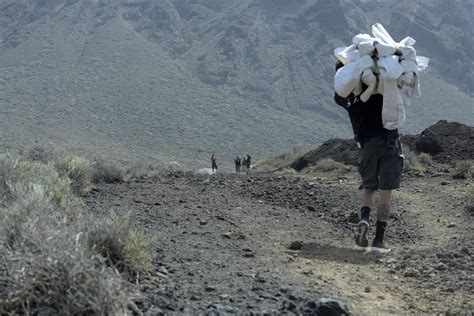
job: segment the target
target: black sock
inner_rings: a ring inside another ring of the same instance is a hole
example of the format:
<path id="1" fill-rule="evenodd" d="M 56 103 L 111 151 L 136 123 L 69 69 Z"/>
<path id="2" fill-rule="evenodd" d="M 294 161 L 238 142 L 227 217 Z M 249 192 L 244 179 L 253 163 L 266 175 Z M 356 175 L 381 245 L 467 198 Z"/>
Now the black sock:
<path id="1" fill-rule="evenodd" d="M 361 219 L 366 220 L 368 222 L 370 217 L 370 213 L 371 211 L 370 207 L 365 206 L 361 208 Z"/>
<path id="2" fill-rule="evenodd" d="M 377 221 L 376 224 L 376 234 L 374 240 L 381 241 L 383 241 L 384 235 L 386 229 L 387 223 L 385 222 Z"/>

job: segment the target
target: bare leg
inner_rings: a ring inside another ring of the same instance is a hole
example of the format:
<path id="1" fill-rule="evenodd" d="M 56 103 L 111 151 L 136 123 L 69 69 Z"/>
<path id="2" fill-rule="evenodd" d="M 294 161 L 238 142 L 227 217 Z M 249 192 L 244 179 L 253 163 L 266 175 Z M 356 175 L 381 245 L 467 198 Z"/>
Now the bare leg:
<path id="1" fill-rule="evenodd" d="M 362 192 L 362 207 L 367 207 L 372 208 L 374 204 L 375 191 L 374 190 L 364 189 Z"/>
<path id="2" fill-rule="evenodd" d="M 391 190 L 380 190 L 379 193 L 380 200 L 380 204 L 378 208 L 377 209 L 377 220 L 381 222 L 387 222 L 389 218 L 390 214 L 390 207 L 392 192 Z"/>

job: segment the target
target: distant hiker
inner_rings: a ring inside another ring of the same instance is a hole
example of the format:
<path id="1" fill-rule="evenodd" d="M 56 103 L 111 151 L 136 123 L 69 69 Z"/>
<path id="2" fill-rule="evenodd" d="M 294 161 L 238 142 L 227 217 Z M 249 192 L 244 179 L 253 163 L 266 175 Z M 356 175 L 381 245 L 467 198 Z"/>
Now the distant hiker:
<path id="1" fill-rule="evenodd" d="M 247 173 L 248 173 L 251 167 L 251 157 L 248 153 L 246 157 L 246 161 Z"/>
<path id="2" fill-rule="evenodd" d="M 247 159 L 245 155 L 244 156 L 243 154 L 241 163 L 242 169 L 242 171 L 245 171 L 247 167 Z"/>
<path id="3" fill-rule="evenodd" d="M 369 221 L 371 211 L 374 206 L 375 192 L 379 192 L 380 203 L 377 209 L 376 233 L 372 244 L 373 248 L 385 248 L 384 237 L 390 213 L 392 190 L 399 188 L 403 167 L 404 158 L 400 141 L 398 131 L 385 129 L 382 122 L 383 95 L 374 93 L 365 103 L 352 93 L 346 99 L 335 93 L 335 102 L 347 110 L 351 121 L 356 140 L 361 148 L 359 170 L 362 180 L 361 188 L 362 192 L 362 199 L 360 215 L 361 219 L 358 224 L 355 239 L 356 244 L 366 248 L 369 244 L 369 234 L 370 230 Z M 344 66 L 341 62 L 336 61 L 336 70 Z"/>
<path id="4" fill-rule="evenodd" d="M 241 163 L 241 159 L 238 155 L 237 158 L 235 160 L 235 167 L 236 173 L 240 173 Z"/>
<path id="5" fill-rule="evenodd" d="M 212 170 L 212 174 L 213 174 L 217 171 L 218 167 L 217 166 L 217 161 L 215 153 L 212 153 L 211 158 Z"/>

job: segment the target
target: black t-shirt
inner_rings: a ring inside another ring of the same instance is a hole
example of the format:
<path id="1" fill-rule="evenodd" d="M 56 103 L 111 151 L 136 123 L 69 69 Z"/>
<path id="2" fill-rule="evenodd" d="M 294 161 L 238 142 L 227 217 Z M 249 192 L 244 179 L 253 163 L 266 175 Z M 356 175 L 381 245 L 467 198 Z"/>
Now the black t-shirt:
<path id="1" fill-rule="evenodd" d="M 387 135 L 389 131 L 383 127 L 382 118 L 383 96 L 380 94 L 375 94 L 371 96 L 367 102 L 363 102 L 356 96 L 352 94 L 345 98 L 340 97 L 336 92 L 334 99 L 336 103 L 344 108 L 348 111 L 354 132 L 358 141 L 362 142 L 366 139 L 374 137 Z"/>

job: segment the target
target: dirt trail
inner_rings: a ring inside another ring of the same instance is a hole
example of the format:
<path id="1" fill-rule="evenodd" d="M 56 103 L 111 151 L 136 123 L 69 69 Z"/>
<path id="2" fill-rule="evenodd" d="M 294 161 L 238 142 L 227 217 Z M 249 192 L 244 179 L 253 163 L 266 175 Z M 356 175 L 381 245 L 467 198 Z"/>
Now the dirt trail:
<path id="1" fill-rule="evenodd" d="M 394 204 L 396 209 L 387 235 L 393 251 L 382 257 L 364 254 L 363 250 L 354 245 L 349 214 L 358 207 L 357 175 L 351 174 L 344 176 L 324 175 L 308 178 L 287 177 L 268 175 L 164 176 L 155 180 L 100 186 L 85 198 L 90 210 L 99 211 L 112 208 L 122 212 L 131 211 L 136 225 L 147 230 L 153 236 L 156 266 L 150 275 L 142 278 L 140 288 L 144 296 L 141 306 L 145 311 L 156 306 L 164 312 L 207 312 L 214 311 L 222 313 L 279 312 L 310 313 L 316 302 L 322 297 L 337 299 L 345 303 L 351 312 L 357 314 L 424 312 L 457 312 L 474 310 L 473 279 L 473 218 L 464 210 L 465 202 L 462 197 L 465 185 L 463 181 L 455 181 L 446 176 L 405 179 L 402 189 L 396 193 Z M 300 250 L 287 249 L 293 241 L 301 241 L 303 245 Z"/>

